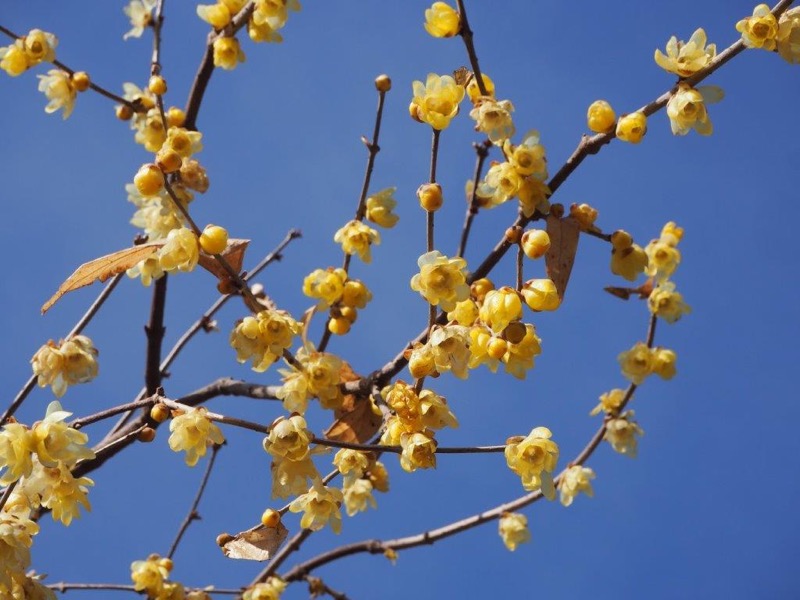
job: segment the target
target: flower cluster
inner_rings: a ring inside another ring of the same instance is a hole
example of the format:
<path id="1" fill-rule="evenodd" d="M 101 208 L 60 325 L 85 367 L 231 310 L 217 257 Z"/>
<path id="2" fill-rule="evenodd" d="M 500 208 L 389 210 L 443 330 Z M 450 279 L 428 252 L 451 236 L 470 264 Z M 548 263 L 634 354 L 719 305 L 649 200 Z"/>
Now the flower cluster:
<path id="1" fill-rule="evenodd" d="M 341 449 L 335 456 L 333 462 L 337 469 L 343 476 L 343 484 L 342 489 L 344 502 L 348 516 L 352 516 L 367 509 L 369 505 L 376 509 L 377 505 L 372 493 L 376 488 L 368 473 L 379 469 L 384 466 L 374 460 L 372 456 L 360 451 L 348 449 Z"/>
<path id="2" fill-rule="evenodd" d="M 152 554 L 145 560 L 139 560 L 131 562 L 131 579 L 137 592 L 144 592 L 149 600 L 173 600 L 186 597 L 183 587 L 180 583 L 168 581 L 168 577 L 173 568 L 173 561 L 169 558 L 163 558 L 156 554 Z"/>
<path id="3" fill-rule="evenodd" d="M 313 482 L 321 481 L 320 476 L 311 459 L 312 454 L 318 450 L 311 450 L 310 445 L 313 435 L 307 426 L 305 419 L 300 414 L 294 414 L 287 418 L 281 416 L 273 423 L 266 438 L 263 442 L 263 446 L 273 459 L 272 466 L 272 498 L 284 498 L 306 492 L 309 487 L 309 479 Z"/>
<path id="4" fill-rule="evenodd" d="M 238 362 L 243 363 L 250 360 L 254 371 L 263 372 L 283 355 L 284 351 L 290 348 L 296 336 L 300 331 L 300 325 L 286 311 L 278 310 L 264 310 L 253 316 L 247 316 L 236 324 L 230 335 L 230 344 L 236 351 Z"/>
<path id="5" fill-rule="evenodd" d="M 99 367 L 97 361 L 98 352 L 89 337 L 82 335 L 77 335 L 61 341 L 57 344 L 50 340 L 38 350 L 31 360 L 33 372 L 37 377 L 37 382 L 40 387 L 50 386 L 55 396 L 59 398 L 63 396 L 70 385 L 89 382 L 97 376 Z"/>
<path id="6" fill-rule="evenodd" d="M 55 60 L 55 49 L 58 45 L 58 41 L 55 35 L 38 29 L 33 29 L 26 36 L 16 39 L 11 46 L 0 47 L 0 68 L 12 77 L 18 76 L 32 67 L 44 62 L 51 62 Z"/>
<path id="7" fill-rule="evenodd" d="M 521 478 L 523 488 L 527 491 L 541 490 L 544 496 L 551 500 L 555 498 L 555 488 L 552 474 L 556 467 L 559 455 L 558 445 L 550 439 L 552 435 L 551 431 L 545 427 L 538 427 L 533 429 L 528 436 L 514 436 L 508 440 L 504 453 L 509 468 Z"/>
<path id="8" fill-rule="evenodd" d="M 171 434 L 168 441 L 170 447 L 174 452 L 186 451 L 185 461 L 188 466 L 195 466 L 200 458 L 205 455 L 210 444 L 220 445 L 226 440 L 220 429 L 207 415 L 208 411 L 205 407 L 195 407 L 174 416 L 169 427 Z"/>
<path id="9" fill-rule="evenodd" d="M 618 357 L 618 361 L 621 367 L 623 375 L 634 384 L 639 385 L 651 374 L 656 374 L 663 379 L 671 379 L 676 373 L 676 355 L 674 351 L 660 347 L 650 348 L 643 342 L 638 342 L 629 350 L 621 353 Z"/>
<path id="10" fill-rule="evenodd" d="M 279 371 L 283 377 L 283 384 L 277 393 L 277 397 L 283 401 L 284 408 L 288 411 L 301 414 L 306 412 L 309 398 L 315 397 L 319 399 L 322 407 L 326 409 L 340 408 L 343 398 L 340 386 L 342 379 L 343 360 L 333 354 L 316 351 L 311 344 L 307 343 L 295 356 L 296 360 L 291 369 L 283 369 Z"/>

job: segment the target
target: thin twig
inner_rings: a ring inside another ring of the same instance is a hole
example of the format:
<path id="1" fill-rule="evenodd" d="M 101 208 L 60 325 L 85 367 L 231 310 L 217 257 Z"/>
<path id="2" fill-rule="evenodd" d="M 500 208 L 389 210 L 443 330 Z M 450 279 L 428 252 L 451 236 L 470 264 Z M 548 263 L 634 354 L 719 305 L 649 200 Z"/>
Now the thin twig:
<path id="1" fill-rule="evenodd" d="M 2 512 L 3 508 L 9 499 L 11 495 L 19 480 L 15 480 L 8 485 L 4 491 L 2 497 L 0 497 L 0 513 Z"/>
<path id="2" fill-rule="evenodd" d="M 127 584 L 86 583 L 75 583 L 61 582 L 47 585 L 49 589 L 62 593 L 72 590 L 101 591 L 129 591 L 139 593 L 133 585 Z M 208 587 L 198 587 L 194 588 L 186 588 L 185 592 L 205 592 L 212 595 L 216 594 L 221 595 L 238 595 L 242 593 L 243 589 L 227 589 Z"/>
<path id="3" fill-rule="evenodd" d="M 145 327 L 146 339 L 147 337 L 145 372 L 145 395 L 149 396 L 154 394 L 161 384 L 162 378 L 162 373 L 160 369 L 162 343 L 165 332 L 165 328 L 163 324 L 167 289 L 168 275 L 164 274 L 161 278 L 157 279 L 153 287 L 149 322 Z"/>
<path id="4" fill-rule="evenodd" d="M 332 589 L 321 579 L 316 577 L 307 576 L 303 577 L 309 586 L 309 592 L 312 598 L 316 598 L 321 594 L 325 594 L 330 596 L 335 600 L 348 600 L 348 598 L 345 594 Z"/>
<path id="5" fill-rule="evenodd" d="M 457 0 L 458 10 L 461 24 L 459 34 L 462 38 L 464 42 L 477 86 L 482 96 L 488 96 L 489 94 L 485 86 L 479 65 L 478 59 L 473 40 L 473 33 L 469 25 L 468 19 L 463 0 Z"/>
<path id="6" fill-rule="evenodd" d="M 523 286 L 524 276 L 524 252 L 520 243 L 518 245 L 516 259 L 516 290 L 521 291 Z"/>
<path id="7" fill-rule="evenodd" d="M 477 194 L 478 184 L 481 178 L 483 165 L 488 155 L 488 151 L 491 146 L 491 141 L 488 139 L 482 143 L 478 143 L 472 144 L 477 154 L 475 173 L 473 179 L 473 185 L 462 231 L 459 245 L 456 256 L 460 257 L 464 256 L 468 239 L 471 229 L 472 223 L 478 211 L 478 198 Z"/>
<path id="8" fill-rule="evenodd" d="M 204 474 L 197 492 L 188 512 L 179 529 L 166 557 L 172 559 L 185 532 L 193 521 L 201 518 L 197 510 L 201 499 L 206 487 L 218 453 L 222 446 L 214 445 Z"/>

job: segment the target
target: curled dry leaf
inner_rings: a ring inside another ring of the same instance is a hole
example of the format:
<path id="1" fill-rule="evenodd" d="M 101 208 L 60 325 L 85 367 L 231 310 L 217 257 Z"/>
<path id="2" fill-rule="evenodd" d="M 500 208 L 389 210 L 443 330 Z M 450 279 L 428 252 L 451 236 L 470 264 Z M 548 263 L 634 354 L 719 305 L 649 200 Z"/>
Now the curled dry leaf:
<path id="1" fill-rule="evenodd" d="M 103 282 L 113 276 L 124 272 L 155 253 L 164 245 L 164 241 L 143 244 L 115 252 L 98 258 L 81 265 L 61 284 L 56 292 L 41 308 L 42 315 L 46 312 L 65 294 L 89 285 L 97 281 Z"/>
<path id="2" fill-rule="evenodd" d="M 241 272 L 245 253 L 250 240 L 242 239 L 229 239 L 227 247 L 221 254 L 236 273 Z M 199 261 L 199 265 L 221 280 L 227 279 L 229 275 L 226 271 L 213 256 L 200 251 Z"/>
<path id="3" fill-rule="evenodd" d="M 382 414 L 369 397 L 357 396 L 352 393 L 344 396 L 341 408 L 337 409 L 334 414 L 336 419 L 333 423 L 324 433 L 325 437 L 330 440 L 351 443 L 368 443 L 382 426 Z M 340 371 L 340 380 L 345 383 L 359 380 L 360 376 L 354 372 L 348 363 L 344 362 Z"/>
<path id="4" fill-rule="evenodd" d="M 229 558 L 259 561 L 269 560 L 283 543 L 289 533 L 287 529 L 280 521 L 276 527 L 267 527 L 261 524 L 232 536 L 225 536 L 225 540 L 221 547 L 224 554 Z"/>
<path id="5" fill-rule="evenodd" d="M 548 277 L 554 282 L 559 298 L 563 299 L 575 260 L 580 234 L 580 228 L 578 222 L 572 217 L 559 218 L 551 214 L 547 218 L 547 225 L 546 229 L 551 242 L 550 248 L 545 255 L 545 264 Z"/>

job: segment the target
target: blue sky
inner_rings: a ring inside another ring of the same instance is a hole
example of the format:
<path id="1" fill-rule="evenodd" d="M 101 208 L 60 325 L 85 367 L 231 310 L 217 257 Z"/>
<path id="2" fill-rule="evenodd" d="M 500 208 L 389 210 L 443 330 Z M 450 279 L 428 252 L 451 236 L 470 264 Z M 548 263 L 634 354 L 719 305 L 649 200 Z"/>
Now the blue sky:
<path id="1" fill-rule="evenodd" d="M 674 279 L 694 312 L 676 325 L 659 324 L 656 342 L 678 352 L 678 376 L 670 382 L 648 379 L 631 404 L 645 433 L 636 460 L 618 455 L 604 444 L 588 464 L 597 472 L 594 500 L 580 497 L 569 509 L 541 502 L 525 510 L 534 541 L 509 554 L 491 523 L 430 547 L 402 551 L 395 567 L 379 556 L 359 555 L 323 568 L 317 575 L 352 598 L 520 597 L 534 594 L 552 598 L 797 597 L 800 585 L 794 574 L 800 528 L 794 500 L 800 488 L 794 457 L 800 449 L 795 376 L 798 334 L 796 245 L 799 72 L 774 54 L 748 50 L 719 71 L 708 81 L 725 89 L 726 99 L 710 108 L 714 136 L 673 137 L 664 112 L 653 116 L 642 145 L 615 142 L 586 160 L 552 200 L 564 203 L 587 202 L 599 209 L 602 230 L 626 229 L 644 244 L 670 219 L 684 227 L 683 262 Z M 354 274 L 372 287 L 375 298 L 348 335 L 329 346 L 366 373 L 392 357 L 425 324 L 426 306 L 407 284 L 424 249 L 424 219 L 413 193 L 428 175 L 429 129 L 407 118 L 412 81 L 468 64 L 461 40 L 433 40 L 422 29 L 424 2 L 308 2 L 290 17 L 281 46 L 243 43 L 248 61 L 234 71 L 214 73 L 198 122 L 206 146 L 199 158 L 209 171 L 212 187 L 191 206 L 198 223 L 222 223 L 234 236 L 252 239 L 247 264 L 251 266 L 295 226 L 305 234 L 259 279 L 279 305 L 299 315 L 309 304 L 300 291 L 304 274 L 342 261 L 332 235 L 355 211 L 366 157 L 359 137 L 371 133 L 376 99 L 372 81 L 381 72 L 392 76 L 372 190 L 397 185 L 399 226 L 383 233 L 371 266 L 354 260 Z M 5 213 L 0 229 L 8 253 L 2 288 L 5 336 L 0 346 L 3 396 L 11 399 L 30 374 L 29 358 L 44 341 L 64 335 L 100 291 L 98 286 L 70 294 L 43 318 L 38 309 L 77 264 L 128 245 L 135 233 L 123 186 L 148 157 L 105 97 L 81 94 L 71 119 L 45 115 L 33 72 L 15 79 L 0 77 L 0 129 L 4 136 L 1 167 Z M 740 0 L 568 3 L 553 1 L 479 3 L 466 1 L 482 67 L 514 106 L 517 131 L 540 130 L 553 174 L 573 150 L 585 128 L 585 109 L 595 98 L 606 98 L 620 112 L 631 111 L 669 89 L 675 79 L 656 66 L 651 55 L 673 35 L 685 40 L 701 25 L 720 49 L 738 39 L 733 25 L 754 7 Z M 441 445 L 495 444 L 545 424 L 561 446 L 561 467 L 582 448 L 600 422 L 587 416 L 603 391 L 624 385 L 615 356 L 644 337 L 648 316 L 643 304 L 620 302 L 601 288 L 625 283 L 608 271 L 608 245 L 584 238 L 564 305 L 557 313 L 527 317 L 537 326 L 545 350 L 525 382 L 475 371 L 466 382 L 442 376 L 432 386 L 448 398 L 462 426 L 439 435 Z M 33 566 L 54 581 L 128 582 L 130 562 L 153 552 L 165 553 L 203 475 L 167 449 L 165 429 L 153 444 L 135 446 L 94 474 L 93 511 L 67 529 L 45 519 L 33 549 Z M 410 535 L 483 510 L 521 495 L 521 486 L 499 455 L 441 456 L 436 472 L 404 473 L 389 456 L 392 493 L 378 496 L 379 510 L 347 519 L 338 538 L 327 530 L 311 537 L 300 559 L 349 541 Z M 228 440 L 201 507 L 203 520 L 192 525 L 176 557 L 175 578 L 189 585 L 235 587 L 251 580 L 262 565 L 225 560 L 213 542 L 217 533 L 249 528 L 270 503 L 269 461 L 256 434 L 226 429 Z M 125 81 L 146 83 L 150 39 L 121 41 L 128 27 L 120 2 L 59 3 L 31 0 L 4 2 L 0 23 L 21 34 L 36 26 L 59 35 L 58 58 L 116 92 Z M 100 349 L 101 374 L 93 384 L 70 389 L 62 403 L 78 416 L 131 400 L 143 383 L 144 334 L 151 292 L 126 279 L 87 331 Z M 236 363 L 226 333 L 246 309 L 232 301 L 218 317 L 222 333 L 198 337 L 182 355 L 164 386 L 176 398 L 223 375 L 275 384 L 275 371 L 259 375 Z M 437 248 L 453 253 L 464 217 L 463 185 L 473 172 L 475 134 L 466 107 L 441 139 L 439 170 L 446 205 L 437 216 Z M 194 3 L 167 0 L 163 58 L 168 104 L 182 105 L 201 55 L 207 28 L 194 14 Z M 213 278 L 200 272 L 169 279 L 166 348 L 217 298 Z M 477 264 L 516 215 L 511 204 L 478 215 L 466 258 Z M 231 397 L 212 401 L 213 410 L 269 423 L 280 413 L 278 405 Z M 37 388 L 18 415 L 27 423 L 41 417 L 52 394 Z M 497 268 L 495 282 L 510 284 L 513 265 L 508 259 Z M 308 419 L 319 431 L 330 417 L 313 410 Z M 292 586 L 284 598 L 306 598 L 305 586 Z M 541 276 L 543 265 L 528 262 L 526 277 Z M 104 430 L 93 426 L 89 439 L 98 441 Z"/>

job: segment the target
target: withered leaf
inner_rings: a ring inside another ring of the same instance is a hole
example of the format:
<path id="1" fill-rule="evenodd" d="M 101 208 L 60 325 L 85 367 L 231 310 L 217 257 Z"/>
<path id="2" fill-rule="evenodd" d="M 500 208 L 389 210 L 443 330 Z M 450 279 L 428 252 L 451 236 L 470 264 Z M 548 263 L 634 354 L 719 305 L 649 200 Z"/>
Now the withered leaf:
<path id="1" fill-rule="evenodd" d="M 164 245 L 165 241 L 161 241 L 143 244 L 115 252 L 98 258 L 81 265 L 61 284 L 56 292 L 41 308 L 42 315 L 48 311 L 64 294 L 89 285 L 97 281 L 103 282 L 113 276 L 124 272 L 155 253 Z"/>
<path id="2" fill-rule="evenodd" d="M 230 265 L 236 273 L 240 273 L 242 268 L 245 253 L 250 240 L 242 239 L 229 239 L 227 246 L 221 255 Z M 201 252 L 199 258 L 199 265 L 221 280 L 229 278 L 229 274 L 217 261 L 212 255 Z"/>
<path id="3" fill-rule="evenodd" d="M 342 408 L 336 411 L 337 420 L 324 432 L 325 437 L 330 440 L 351 443 L 368 443 L 382 426 L 382 416 L 380 412 L 374 405 L 371 399 L 367 397 L 357 397 L 353 395 L 347 395 Z"/>
<path id="4" fill-rule="evenodd" d="M 268 561 L 283 543 L 289 533 L 287 529 L 280 521 L 276 527 L 267 527 L 261 524 L 235 535 L 221 546 L 223 552 L 228 558 L 258 561 Z"/>
<path id="5" fill-rule="evenodd" d="M 580 234 L 580 227 L 575 219 L 568 216 L 560 219 L 550 214 L 547 218 L 547 225 L 546 229 L 551 241 L 551 246 L 545 256 L 545 264 L 548 277 L 554 282 L 559 298 L 563 299 L 575 260 Z"/>

